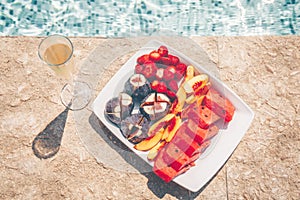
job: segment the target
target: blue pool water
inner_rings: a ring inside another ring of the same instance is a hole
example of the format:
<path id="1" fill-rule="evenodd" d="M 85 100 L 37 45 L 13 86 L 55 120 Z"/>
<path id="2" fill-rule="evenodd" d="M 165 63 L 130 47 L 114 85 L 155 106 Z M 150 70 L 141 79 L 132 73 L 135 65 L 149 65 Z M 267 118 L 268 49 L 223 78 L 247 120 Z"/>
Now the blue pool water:
<path id="1" fill-rule="evenodd" d="M 194 35 L 299 35 L 300 31 L 300 0 L 206 0 L 120 0 L 111 2 L 111 0 L 18 0 L 0 0 L 0 36 L 13 35 L 37 35 L 42 36 L 57 33 L 61 33 L 71 36 L 96 36 L 117 37 L 133 35 L 172 34 L 187 36 Z"/>

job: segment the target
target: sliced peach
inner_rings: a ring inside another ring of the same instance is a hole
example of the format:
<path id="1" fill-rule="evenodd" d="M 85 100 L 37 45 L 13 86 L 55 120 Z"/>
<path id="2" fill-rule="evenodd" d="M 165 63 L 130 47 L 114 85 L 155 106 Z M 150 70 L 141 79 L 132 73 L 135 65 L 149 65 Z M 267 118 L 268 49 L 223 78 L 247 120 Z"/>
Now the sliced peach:
<path id="1" fill-rule="evenodd" d="M 164 132 L 162 137 L 161 140 L 166 140 L 167 136 L 168 138 L 169 133 L 170 132 L 166 130 L 168 129 L 164 129 Z"/>
<path id="2" fill-rule="evenodd" d="M 205 95 L 198 96 L 196 95 L 190 95 L 186 100 L 185 102 L 188 104 L 193 104 L 191 103 L 197 102 L 198 105 L 201 105 L 203 100 L 205 96 Z"/>
<path id="3" fill-rule="evenodd" d="M 192 92 L 196 91 L 205 86 L 208 81 L 208 75 L 204 74 L 200 74 L 202 75 L 198 75 L 194 77 L 188 81 L 184 83 L 183 87 L 186 93 L 194 93 Z"/>
<path id="4" fill-rule="evenodd" d="M 184 80 L 185 82 L 188 81 L 194 77 L 194 67 L 190 65 L 187 67 L 186 74 Z"/>
<path id="5" fill-rule="evenodd" d="M 197 100 L 197 105 L 200 105 L 198 106 L 202 105 L 202 103 L 204 99 L 205 95 L 203 95 L 198 97 L 197 96 L 196 102 Z"/>
<path id="6" fill-rule="evenodd" d="M 156 145 L 158 144 L 156 143 L 159 143 L 163 135 L 164 131 L 163 130 L 165 129 L 161 129 L 161 130 L 157 132 L 154 136 L 150 137 L 147 138 L 134 146 L 135 149 L 138 150 L 143 151 L 147 151 L 151 149 Z"/>
<path id="7" fill-rule="evenodd" d="M 165 141 L 161 141 L 158 143 L 148 152 L 147 159 L 151 161 L 155 159 L 155 158 L 158 154 L 159 150 L 164 146 L 166 142 Z"/>
<path id="8" fill-rule="evenodd" d="M 178 116 L 176 116 L 175 119 L 176 119 L 175 124 L 171 130 L 170 130 L 167 128 L 164 130 L 169 132 L 168 135 L 168 136 L 165 140 L 166 142 L 170 142 L 179 128 L 181 124 L 181 118 Z"/>
<path id="9" fill-rule="evenodd" d="M 166 124 L 166 129 L 165 127 L 164 133 L 162 137 L 162 140 L 166 140 L 169 136 L 170 132 L 175 128 L 176 128 L 176 124 L 178 121 L 179 116 L 175 117 L 175 115 L 173 118 L 169 120 Z"/>
<path id="10" fill-rule="evenodd" d="M 177 92 L 176 94 L 177 98 L 178 101 L 176 106 L 174 110 L 176 111 L 174 112 L 181 112 L 182 109 L 185 103 L 186 97 L 187 97 L 186 94 L 185 89 L 184 91 L 183 87 L 180 87 Z"/>
<path id="11" fill-rule="evenodd" d="M 186 100 L 185 102 L 188 104 L 190 104 L 194 103 L 197 99 L 197 97 L 193 95 L 190 95 Z"/>
<path id="12" fill-rule="evenodd" d="M 170 113 L 166 115 L 162 118 L 156 122 L 150 127 L 148 131 L 148 136 L 150 137 L 157 133 L 162 127 L 164 127 L 166 122 L 173 118 L 175 115 L 174 113 Z"/>

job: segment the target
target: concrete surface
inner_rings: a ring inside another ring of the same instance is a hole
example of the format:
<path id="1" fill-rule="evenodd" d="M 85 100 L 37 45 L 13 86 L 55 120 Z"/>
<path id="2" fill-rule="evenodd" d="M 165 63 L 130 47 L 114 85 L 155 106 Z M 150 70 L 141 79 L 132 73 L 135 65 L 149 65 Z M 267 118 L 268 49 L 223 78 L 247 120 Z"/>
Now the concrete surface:
<path id="1" fill-rule="evenodd" d="M 37 48 L 41 38 L 31 37 L 0 37 L 0 147 L 0 199 L 200 199 L 300 199 L 300 156 L 300 139 L 299 135 L 300 123 L 300 37 L 293 36 L 279 37 L 267 36 L 263 37 L 191 37 L 194 41 L 207 51 L 208 56 L 218 65 L 220 78 L 242 98 L 255 111 L 255 118 L 250 128 L 229 160 L 212 181 L 201 191 L 193 193 L 173 184 L 163 184 L 153 174 L 123 173 L 97 163 L 94 157 L 89 154 L 76 133 L 73 116 L 68 114 L 66 126 L 59 152 L 54 157 L 44 160 L 39 159 L 34 155 L 31 147 L 34 139 L 40 131 L 64 109 L 59 100 L 59 92 L 65 82 L 41 63 L 37 55 Z M 81 63 L 97 45 L 105 40 L 100 38 L 71 38 L 75 47 L 75 61 Z"/>

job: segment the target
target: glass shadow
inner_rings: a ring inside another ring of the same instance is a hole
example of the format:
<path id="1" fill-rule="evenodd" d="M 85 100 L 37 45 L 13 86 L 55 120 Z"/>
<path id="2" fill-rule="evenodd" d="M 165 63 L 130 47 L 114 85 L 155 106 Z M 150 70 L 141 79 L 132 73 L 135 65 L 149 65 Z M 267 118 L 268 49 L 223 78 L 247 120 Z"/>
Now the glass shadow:
<path id="1" fill-rule="evenodd" d="M 41 159 L 45 159 L 53 157 L 58 152 L 61 145 L 62 135 L 63 137 L 64 130 L 69 109 L 67 108 L 50 122 L 35 138 L 32 144 L 32 149 L 35 156 Z"/>

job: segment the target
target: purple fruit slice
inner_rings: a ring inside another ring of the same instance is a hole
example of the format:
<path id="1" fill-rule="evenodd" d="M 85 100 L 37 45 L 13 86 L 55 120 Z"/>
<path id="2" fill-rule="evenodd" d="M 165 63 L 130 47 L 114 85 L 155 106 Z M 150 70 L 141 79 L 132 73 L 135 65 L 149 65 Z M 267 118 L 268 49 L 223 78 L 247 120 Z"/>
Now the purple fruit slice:
<path id="1" fill-rule="evenodd" d="M 106 107 L 104 113 L 105 115 L 111 122 L 119 127 L 122 120 L 129 116 L 133 110 L 134 104 L 131 96 L 125 93 L 120 93 L 119 97 L 115 97 L 111 99 L 106 103 Z"/>
<path id="2" fill-rule="evenodd" d="M 153 121 L 157 120 L 166 115 L 169 111 L 171 104 L 171 102 L 168 96 L 162 93 L 152 93 L 146 97 L 143 101 L 140 106 L 140 110 L 143 115 L 150 120 Z"/>
<path id="3" fill-rule="evenodd" d="M 131 96 L 135 101 L 140 101 L 148 95 L 151 91 L 150 84 L 143 74 L 135 74 L 131 76 L 125 84 L 125 92 Z"/>
<path id="4" fill-rule="evenodd" d="M 142 114 L 134 114 L 121 121 L 120 129 L 124 137 L 134 144 L 141 142 L 143 140 L 148 137 L 147 133 L 149 129 L 150 125 L 150 121 L 145 118 Z"/>

